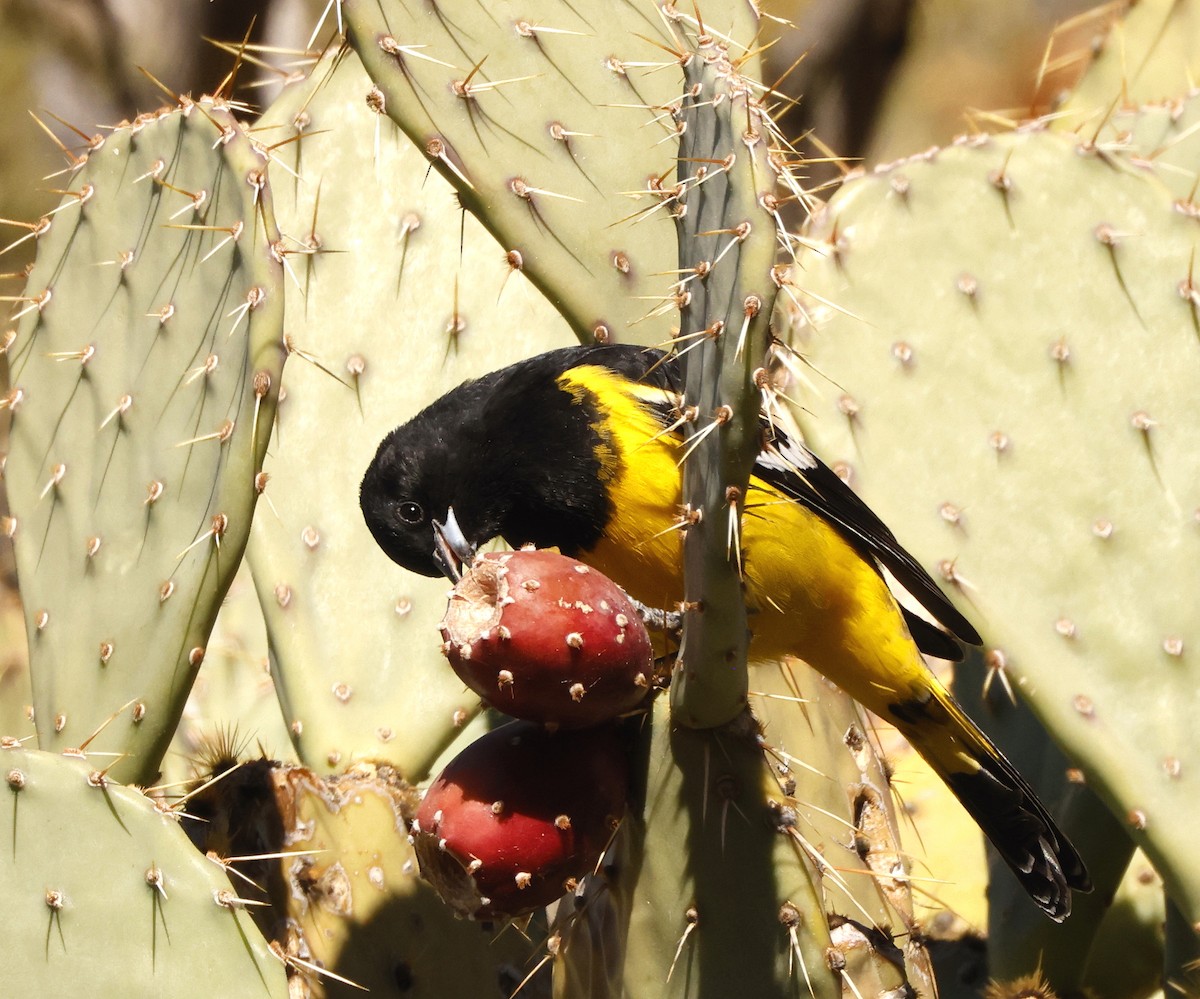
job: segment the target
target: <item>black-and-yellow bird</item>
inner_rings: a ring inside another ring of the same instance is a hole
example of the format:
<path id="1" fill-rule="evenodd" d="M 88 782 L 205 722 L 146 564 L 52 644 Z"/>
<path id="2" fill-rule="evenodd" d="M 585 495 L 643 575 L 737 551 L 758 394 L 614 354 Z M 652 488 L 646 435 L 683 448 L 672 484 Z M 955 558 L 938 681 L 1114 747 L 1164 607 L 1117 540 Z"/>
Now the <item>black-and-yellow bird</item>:
<path id="1" fill-rule="evenodd" d="M 361 484 L 361 504 L 367 524 L 380 546 L 398 564 L 425 575 L 454 574 L 456 558 L 469 558 L 477 546 L 498 536 L 511 543 L 553 547 L 596 566 L 648 607 L 673 607 L 682 595 L 681 531 L 672 530 L 681 508 L 681 369 L 676 359 L 632 346 L 593 346 L 553 350 L 461 385 L 384 438 Z M 1055 921 L 1070 913 L 1071 890 L 1091 890 L 1085 866 L 1030 787 L 929 671 L 919 649 L 944 658 L 961 658 L 961 649 L 948 634 L 899 606 L 880 571 L 882 565 L 949 633 L 970 644 L 981 643 L 976 631 L 866 505 L 801 443 L 774 427 L 755 465 L 745 501 L 741 530 L 752 659 L 769 660 L 790 654 L 807 661 L 869 709 L 895 725 L 947 784 L 984 831 L 1035 902 Z"/>

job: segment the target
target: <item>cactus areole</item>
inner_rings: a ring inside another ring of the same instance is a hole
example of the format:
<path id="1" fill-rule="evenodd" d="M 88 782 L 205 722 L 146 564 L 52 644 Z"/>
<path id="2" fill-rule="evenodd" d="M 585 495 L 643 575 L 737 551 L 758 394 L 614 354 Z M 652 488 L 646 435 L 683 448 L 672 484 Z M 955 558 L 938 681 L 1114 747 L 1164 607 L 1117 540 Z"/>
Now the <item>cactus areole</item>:
<path id="1" fill-rule="evenodd" d="M 579 561 L 549 550 L 526 550 L 479 556 L 452 592 L 441 628 L 446 656 L 458 676 L 489 705 L 516 717 L 556 726 L 579 728 L 594 725 L 635 708 L 648 692 L 653 665 L 651 640 L 633 603 L 613 581 Z"/>
<path id="2" fill-rule="evenodd" d="M 594 870 L 625 809 L 628 763 L 614 726 L 552 733 L 530 722 L 511 722 L 482 736 L 458 755 L 435 780 L 424 797 L 411 831 L 422 875 L 459 915 L 481 919 L 519 915 L 547 905 L 578 886 L 579 880 Z"/>

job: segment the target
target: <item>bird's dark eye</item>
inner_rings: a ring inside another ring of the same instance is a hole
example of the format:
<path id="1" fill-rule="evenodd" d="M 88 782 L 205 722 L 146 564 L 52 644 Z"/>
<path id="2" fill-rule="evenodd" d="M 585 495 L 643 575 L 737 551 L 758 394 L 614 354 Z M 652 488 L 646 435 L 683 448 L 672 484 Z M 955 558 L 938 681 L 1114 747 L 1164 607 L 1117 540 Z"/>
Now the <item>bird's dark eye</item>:
<path id="1" fill-rule="evenodd" d="M 424 511 L 420 505 L 412 501 L 405 501 L 400 504 L 399 509 L 399 514 L 402 520 L 409 524 L 420 524 L 424 519 Z"/>

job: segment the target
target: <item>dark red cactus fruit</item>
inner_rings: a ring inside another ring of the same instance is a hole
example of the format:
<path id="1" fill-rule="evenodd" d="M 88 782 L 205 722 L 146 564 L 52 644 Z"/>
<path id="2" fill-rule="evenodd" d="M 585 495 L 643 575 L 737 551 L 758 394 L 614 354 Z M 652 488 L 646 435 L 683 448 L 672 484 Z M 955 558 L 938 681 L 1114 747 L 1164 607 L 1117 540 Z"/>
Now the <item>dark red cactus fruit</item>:
<path id="1" fill-rule="evenodd" d="M 414 845 L 422 875 L 458 914 L 482 920 L 519 915 L 544 907 L 575 888 L 578 880 L 593 870 L 625 810 L 629 766 L 615 726 L 552 732 L 535 723 L 513 721 L 482 736 L 451 761 L 426 792 L 412 827 Z"/>
<path id="2" fill-rule="evenodd" d="M 614 582 L 584 564 L 552 551 L 528 549 L 514 552 L 488 553 L 478 557 L 453 591 L 441 627 L 445 653 L 457 675 L 488 704 L 512 716 L 561 727 L 585 727 L 609 720 L 638 706 L 648 692 L 653 666 L 651 640 L 632 602 Z"/>

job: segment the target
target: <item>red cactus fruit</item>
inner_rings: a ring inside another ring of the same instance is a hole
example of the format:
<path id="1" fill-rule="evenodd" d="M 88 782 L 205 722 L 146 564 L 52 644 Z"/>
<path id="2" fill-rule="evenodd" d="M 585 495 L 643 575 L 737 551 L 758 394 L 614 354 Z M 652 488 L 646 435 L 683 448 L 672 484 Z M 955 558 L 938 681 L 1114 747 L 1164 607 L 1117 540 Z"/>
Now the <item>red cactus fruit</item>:
<path id="1" fill-rule="evenodd" d="M 453 591 L 441 627 L 445 653 L 457 675 L 488 704 L 512 716 L 563 727 L 585 727 L 609 720 L 638 706 L 648 691 L 653 665 L 651 640 L 632 602 L 614 582 L 584 564 L 552 551 L 528 549 L 514 552 L 488 553 L 478 557 Z"/>
<path id="2" fill-rule="evenodd" d="M 421 874 L 459 915 L 482 919 L 516 916 L 547 905 L 575 888 L 577 880 L 593 870 L 625 809 L 628 763 L 615 727 L 605 726 L 577 731 L 550 732 L 535 723 L 513 721 L 482 736 L 451 761 L 426 792 L 411 829 Z"/>

